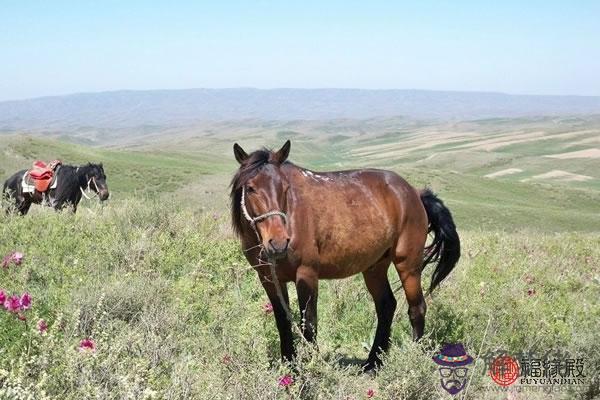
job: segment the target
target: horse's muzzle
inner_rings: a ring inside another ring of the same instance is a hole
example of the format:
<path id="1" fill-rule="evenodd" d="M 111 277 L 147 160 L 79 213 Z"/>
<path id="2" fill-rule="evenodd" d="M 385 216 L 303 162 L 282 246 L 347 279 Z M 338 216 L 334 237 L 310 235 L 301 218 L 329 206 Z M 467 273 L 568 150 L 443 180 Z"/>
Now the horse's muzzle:
<path id="1" fill-rule="evenodd" d="M 284 258 L 287 254 L 287 252 L 290 240 L 289 237 L 285 239 L 271 239 L 268 241 L 267 252 L 269 256 L 273 258 L 278 259 Z"/>
<path id="2" fill-rule="evenodd" d="M 98 194 L 100 200 L 103 201 L 107 200 L 110 196 L 110 194 L 108 190 L 100 190 Z"/>

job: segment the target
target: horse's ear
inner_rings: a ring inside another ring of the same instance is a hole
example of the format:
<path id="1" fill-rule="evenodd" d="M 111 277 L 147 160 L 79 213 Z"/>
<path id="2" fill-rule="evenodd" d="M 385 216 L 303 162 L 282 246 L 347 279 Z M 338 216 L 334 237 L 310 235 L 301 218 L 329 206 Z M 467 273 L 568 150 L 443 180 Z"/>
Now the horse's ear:
<path id="1" fill-rule="evenodd" d="M 285 162 L 288 158 L 291 146 L 291 144 L 290 140 L 287 140 L 280 150 L 274 155 L 274 159 L 278 161 L 280 164 Z"/>
<path id="2" fill-rule="evenodd" d="M 248 154 L 243 150 L 241 146 L 236 143 L 235 143 L 233 147 L 234 154 L 237 161 L 241 164 L 248 158 Z"/>

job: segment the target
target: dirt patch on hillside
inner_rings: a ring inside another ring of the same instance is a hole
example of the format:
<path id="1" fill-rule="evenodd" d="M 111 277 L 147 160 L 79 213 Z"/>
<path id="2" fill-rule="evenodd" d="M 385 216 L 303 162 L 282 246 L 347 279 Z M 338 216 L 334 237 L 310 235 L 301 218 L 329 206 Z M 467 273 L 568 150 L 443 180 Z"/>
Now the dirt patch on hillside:
<path id="1" fill-rule="evenodd" d="M 585 158 L 600 158 L 600 149 L 596 148 L 587 149 L 583 150 L 549 155 L 545 155 L 545 157 L 561 159 Z"/>
<path id="2" fill-rule="evenodd" d="M 524 182 L 533 179 L 548 179 L 564 181 L 587 181 L 595 178 L 589 176 L 576 174 L 565 171 L 559 170 L 553 170 L 546 173 L 534 176 L 528 179 L 522 180 Z"/>
<path id="3" fill-rule="evenodd" d="M 518 168 L 510 168 L 502 170 L 496 172 L 485 175 L 484 177 L 489 178 L 493 178 L 500 177 L 505 175 L 509 175 L 517 173 L 523 172 L 523 170 Z"/>

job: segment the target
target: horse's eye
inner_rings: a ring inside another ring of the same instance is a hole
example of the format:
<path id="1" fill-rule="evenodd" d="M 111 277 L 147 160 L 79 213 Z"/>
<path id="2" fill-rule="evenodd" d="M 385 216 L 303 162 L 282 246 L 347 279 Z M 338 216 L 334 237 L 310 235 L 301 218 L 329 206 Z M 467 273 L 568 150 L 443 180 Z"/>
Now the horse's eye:
<path id="1" fill-rule="evenodd" d="M 251 186 L 247 186 L 247 188 L 246 188 L 248 193 L 254 193 L 255 191 L 255 189 Z"/>

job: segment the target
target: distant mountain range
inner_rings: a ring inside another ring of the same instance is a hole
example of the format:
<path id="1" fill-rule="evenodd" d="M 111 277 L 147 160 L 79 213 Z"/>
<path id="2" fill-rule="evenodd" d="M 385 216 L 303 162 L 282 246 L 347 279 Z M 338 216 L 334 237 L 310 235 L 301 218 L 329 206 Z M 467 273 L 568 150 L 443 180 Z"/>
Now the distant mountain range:
<path id="1" fill-rule="evenodd" d="M 315 89 L 278 89 L 266 90 L 246 88 L 233 89 L 198 89 L 176 90 L 123 91 L 88 93 L 0 102 L 0 130 L 34 130 L 75 129 L 79 127 L 120 128 L 139 126 L 177 126 L 193 124 L 199 121 L 216 121 L 254 119 L 267 120 L 304 120 L 359 119 L 399 116 L 416 119 L 451 120 L 567 115 L 600 114 L 600 97 L 582 96 L 555 96 L 515 95 L 487 92 L 465 92 L 405 90 Z"/>

